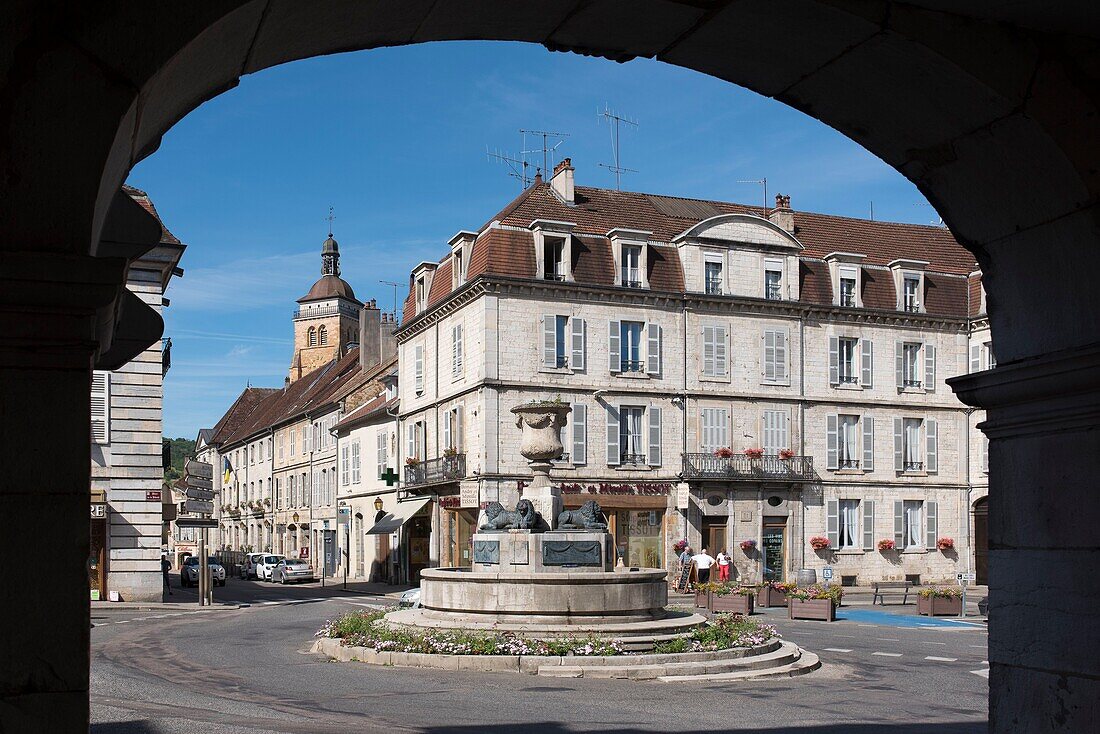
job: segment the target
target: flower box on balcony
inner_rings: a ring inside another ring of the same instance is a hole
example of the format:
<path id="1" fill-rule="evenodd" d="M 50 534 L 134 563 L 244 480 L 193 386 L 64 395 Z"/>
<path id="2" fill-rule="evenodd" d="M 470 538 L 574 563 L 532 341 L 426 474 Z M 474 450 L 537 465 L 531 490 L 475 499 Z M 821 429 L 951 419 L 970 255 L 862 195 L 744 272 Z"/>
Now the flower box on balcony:
<path id="1" fill-rule="evenodd" d="M 932 588 L 921 590 L 918 595 L 917 606 L 918 615 L 931 616 L 960 616 L 962 612 L 962 604 L 961 591 L 953 588 L 941 589 Z"/>
<path id="2" fill-rule="evenodd" d="M 790 598 L 788 606 L 790 620 L 798 619 L 828 621 L 835 621 L 835 602 L 831 599 L 806 599 Z"/>
<path id="3" fill-rule="evenodd" d="M 711 612 L 724 612 L 745 615 L 751 615 L 754 611 L 754 598 L 751 593 L 740 593 L 740 591 L 734 591 L 723 596 L 716 593 L 711 593 L 709 608 Z"/>
<path id="4" fill-rule="evenodd" d="M 764 584 L 758 593 L 758 602 L 761 607 L 783 607 L 788 606 L 788 597 L 786 591 L 776 588 L 769 584 Z"/>

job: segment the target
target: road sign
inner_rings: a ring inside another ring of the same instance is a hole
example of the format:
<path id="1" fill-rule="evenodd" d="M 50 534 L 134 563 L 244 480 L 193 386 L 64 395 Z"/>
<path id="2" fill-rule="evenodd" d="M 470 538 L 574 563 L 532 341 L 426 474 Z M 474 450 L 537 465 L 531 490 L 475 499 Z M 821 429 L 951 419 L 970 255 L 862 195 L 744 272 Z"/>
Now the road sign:
<path id="1" fill-rule="evenodd" d="M 218 521 L 213 518 L 178 518 L 176 522 L 177 527 L 186 528 L 218 528 Z"/>
<path id="2" fill-rule="evenodd" d="M 187 486 L 207 490 L 212 490 L 212 480 L 193 476 L 187 476 L 185 479 Z"/>
<path id="3" fill-rule="evenodd" d="M 976 572 L 960 572 L 956 574 L 956 578 L 957 582 L 961 583 L 968 582 L 972 582 L 976 581 Z"/>
<path id="4" fill-rule="evenodd" d="M 193 499 L 188 499 L 182 505 L 182 510 L 187 513 L 204 514 L 211 515 L 214 511 L 213 502 Z"/>
<path id="5" fill-rule="evenodd" d="M 830 581 L 833 577 L 833 571 L 832 567 L 827 566 L 822 569 L 822 578 L 826 581 Z"/>
<path id="6" fill-rule="evenodd" d="M 215 497 L 215 492 L 207 489 L 188 487 L 185 492 L 186 498 L 193 500 L 212 501 Z"/>
<path id="7" fill-rule="evenodd" d="M 200 477 L 208 480 L 212 479 L 212 465 L 208 463 L 193 461 L 195 460 L 186 460 L 184 469 L 186 475 Z"/>

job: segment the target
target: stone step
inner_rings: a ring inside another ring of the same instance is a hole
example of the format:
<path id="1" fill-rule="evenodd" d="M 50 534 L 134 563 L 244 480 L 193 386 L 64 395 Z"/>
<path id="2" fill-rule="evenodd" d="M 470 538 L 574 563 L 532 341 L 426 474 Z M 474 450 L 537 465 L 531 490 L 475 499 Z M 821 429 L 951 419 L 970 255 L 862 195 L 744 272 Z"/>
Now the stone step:
<path id="1" fill-rule="evenodd" d="M 677 675 L 659 676 L 655 681 L 668 683 L 700 681 L 711 682 L 755 680 L 768 678 L 791 677 L 807 674 L 821 667 L 820 659 L 816 654 L 800 650 L 800 654 L 795 661 L 773 668 L 737 671 L 708 675 Z"/>
<path id="2" fill-rule="evenodd" d="M 782 642 L 776 650 L 758 655 L 734 658 L 648 664 L 630 664 L 628 657 L 621 664 L 540 666 L 537 675 L 545 677 L 562 677 L 611 678 L 645 680 L 692 677 L 700 679 L 737 672 L 751 672 L 782 667 L 798 661 L 800 652 L 796 645 Z"/>

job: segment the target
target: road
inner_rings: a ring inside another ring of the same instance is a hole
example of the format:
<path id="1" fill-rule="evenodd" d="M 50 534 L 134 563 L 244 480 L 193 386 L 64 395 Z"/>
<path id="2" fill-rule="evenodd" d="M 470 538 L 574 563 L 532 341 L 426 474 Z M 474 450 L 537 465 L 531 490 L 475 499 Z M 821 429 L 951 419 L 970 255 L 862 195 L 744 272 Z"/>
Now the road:
<path id="1" fill-rule="evenodd" d="M 563 734 L 577 732 L 712 734 L 719 732 L 860 732 L 975 734 L 986 730 L 985 630 L 982 626 L 918 627 L 909 606 L 903 618 L 862 608 L 844 608 L 837 623 L 792 622 L 779 615 L 786 610 L 764 610 L 758 619 L 775 623 L 785 637 L 822 656 L 823 669 L 801 678 L 731 684 L 666 684 L 610 680 L 548 679 L 520 675 L 446 672 L 331 662 L 309 653 L 315 630 L 326 620 L 353 609 L 384 604 L 387 600 L 313 585 L 286 588 L 232 579 L 218 597 L 252 606 L 199 611 L 193 604 L 153 610 L 98 608 L 92 614 L 92 732 L 99 734 L 215 734 L 273 732 L 312 734 L 367 732 L 443 734 Z"/>

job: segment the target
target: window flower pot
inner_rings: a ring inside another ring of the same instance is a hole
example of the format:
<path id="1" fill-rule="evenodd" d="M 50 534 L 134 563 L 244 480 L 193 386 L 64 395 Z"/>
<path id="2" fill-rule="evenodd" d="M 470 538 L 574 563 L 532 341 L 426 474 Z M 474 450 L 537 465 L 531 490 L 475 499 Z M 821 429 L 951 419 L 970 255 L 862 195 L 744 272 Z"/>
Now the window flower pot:
<path id="1" fill-rule="evenodd" d="M 694 605 L 698 608 L 707 608 L 710 596 L 710 592 L 706 590 L 695 590 L 695 600 Z"/>
<path id="2" fill-rule="evenodd" d="M 751 595 L 744 595 L 736 593 L 733 593 L 722 596 L 711 594 L 709 609 L 713 612 L 725 612 L 746 615 L 751 615 L 754 610 L 754 597 Z"/>
<path id="3" fill-rule="evenodd" d="M 835 621 L 835 605 L 832 599 L 804 599 L 790 598 L 788 606 L 790 620 L 799 619 L 829 621 Z"/>
<path id="4" fill-rule="evenodd" d="M 758 594 L 758 602 L 761 607 L 783 607 L 788 606 L 788 598 L 786 593 L 775 589 L 769 585 L 765 584 L 760 590 Z"/>
<path id="5" fill-rule="evenodd" d="M 918 596 L 917 605 L 917 611 L 919 615 L 930 616 L 959 616 L 962 612 L 962 597 L 925 596 Z"/>

